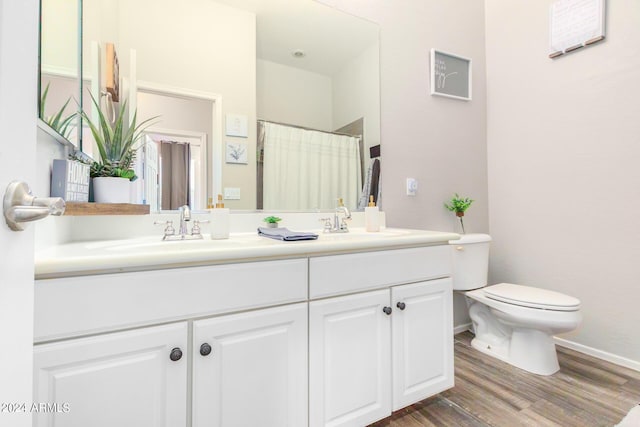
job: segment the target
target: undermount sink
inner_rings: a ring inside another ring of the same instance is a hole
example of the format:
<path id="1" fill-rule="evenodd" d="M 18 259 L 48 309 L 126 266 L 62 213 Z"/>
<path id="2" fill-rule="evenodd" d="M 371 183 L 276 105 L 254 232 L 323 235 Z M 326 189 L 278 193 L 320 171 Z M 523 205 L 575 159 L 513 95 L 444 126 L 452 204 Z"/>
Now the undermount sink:
<path id="1" fill-rule="evenodd" d="M 258 236 L 252 233 L 239 233 L 227 239 L 212 240 L 208 234 L 204 234 L 202 239 L 170 240 L 162 240 L 162 236 L 151 236 L 122 240 L 91 242 L 84 245 L 87 250 L 101 250 L 109 252 L 128 251 L 157 251 L 159 252 L 181 250 L 195 250 L 204 249 L 210 247 L 220 247 L 237 246 L 249 243 L 255 243 L 259 242 Z"/>
<path id="2" fill-rule="evenodd" d="M 410 234 L 412 230 L 398 229 L 382 229 L 377 232 L 368 232 L 363 228 L 352 228 L 346 233 L 322 233 L 321 236 L 324 237 L 332 237 L 345 239 L 354 238 L 374 238 L 397 237 L 404 236 Z"/>

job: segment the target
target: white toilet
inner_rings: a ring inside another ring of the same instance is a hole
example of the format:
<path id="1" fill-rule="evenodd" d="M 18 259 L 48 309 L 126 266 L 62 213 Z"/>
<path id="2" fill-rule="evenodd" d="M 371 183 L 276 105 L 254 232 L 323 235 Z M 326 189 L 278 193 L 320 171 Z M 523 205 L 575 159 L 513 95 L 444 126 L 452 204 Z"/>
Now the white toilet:
<path id="1" fill-rule="evenodd" d="M 553 335 L 574 330 L 581 322 L 580 303 L 578 299 L 560 293 L 542 289 L 505 283 L 487 286 L 488 261 L 491 236 L 484 234 L 466 234 L 461 239 L 450 241 L 453 264 L 453 289 L 464 294 L 467 298 L 469 312 L 475 331 L 475 337 L 471 343 L 474 348 L 527 371 L 542 375 L 550 375 L 558 371 L 559 367 Z"/>

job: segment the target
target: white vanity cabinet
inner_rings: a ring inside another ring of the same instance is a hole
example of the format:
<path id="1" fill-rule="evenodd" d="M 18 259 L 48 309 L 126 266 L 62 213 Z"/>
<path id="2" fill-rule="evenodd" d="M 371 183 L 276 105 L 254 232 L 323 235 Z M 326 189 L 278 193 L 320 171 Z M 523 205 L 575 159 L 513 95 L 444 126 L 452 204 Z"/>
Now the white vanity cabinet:
<path id="1" fill-rule="evenodd" d="M 253 261 L 240 257 L 238 261 L 214 265 L 66 277 L 35 280 L 34 402 L 61 404 L 60 411 L 36 413 L 33 426 L 231 427 L 278 427 L 363 426 L 381 419 L 402 408 L 453 386 L 453 353 L 451 259 L 448 245 L 420 246 L 342 249 L 340 245 L 330 246 L 333 252 L 296 253 L 294 258 Z M 275 250 L 316 247 L 260 241 Z"/>
<path id="2" fill-rule="evenodd" d="M 334 294 L 334 289 L 362 291 L 367 288 L 380 289 L 310 301 L 309 308 L 310 426 L 362 426 L 379 420 L 402 408 L 453 386 L 452 282 L 449 276 L 448 247 L 428 247 L 314 258 L 310 262 L 310 291 L 312 295 Z"/>
<path id="3" fill-rule="evenodd" d="M 34 417 L 34 426 L 97 427 L 129 426 L 134 427 L 230 426 L 303 427 L 307 425 L 307 294 L 307 258 L 297 259 L 63 278 L 36 281 L 34 368 L 34 402 L 69 404 L 68 412 L 42 412 Z"/>
<path id="4" fill-rule="evenodd" d="M 195 321 L 193 327 L 193 396 L 192 401 L 193 427 L 265 426 L 280 427 L 302 427 L 307 425 L 307 304 L 303 303 Z"/>
<path id="5" fill-rule="evenodd" d="M 34 411 L 33 426 L 98 427 L 129 426 L 144 427 L 178 427 L 186 425 L 188 347 L 187 342 L 187 322 L 181 322 L 176 324 L 146 328 L 38 345 L 34 349 L 34 403 L 57 404 L 56 410 Z"/>

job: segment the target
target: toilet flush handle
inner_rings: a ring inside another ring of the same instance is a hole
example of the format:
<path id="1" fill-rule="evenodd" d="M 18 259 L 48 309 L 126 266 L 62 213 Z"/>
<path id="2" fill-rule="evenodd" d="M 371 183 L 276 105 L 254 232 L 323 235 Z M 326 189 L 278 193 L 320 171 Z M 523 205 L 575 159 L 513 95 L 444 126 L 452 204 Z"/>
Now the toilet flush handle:
<path id="1" fill-rule="evenodd" d="M 455 249 L 458 251 L 463 251 L 464 249 L 464 247 L 462 246 L 457 246 Z"/>

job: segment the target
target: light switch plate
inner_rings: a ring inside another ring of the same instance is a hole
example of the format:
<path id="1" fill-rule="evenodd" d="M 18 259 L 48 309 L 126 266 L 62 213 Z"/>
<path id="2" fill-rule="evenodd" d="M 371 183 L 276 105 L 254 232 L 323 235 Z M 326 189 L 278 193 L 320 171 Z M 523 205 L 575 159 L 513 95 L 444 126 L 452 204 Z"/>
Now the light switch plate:
<path id="1" fill-rule="evenodd" d="M 227 200 L 240 200 L 240 188 L 236 188 L 226 187 L 224 189 L 224 199 Z"/>
<path id="2" fill-rule="evenodd" d="M 416 179 L 412 178 L 407 178 L 406 183 L 406 195 L 409 196 L 415 196 L 417 191 L 418 185 L 418 183 Z"/>

